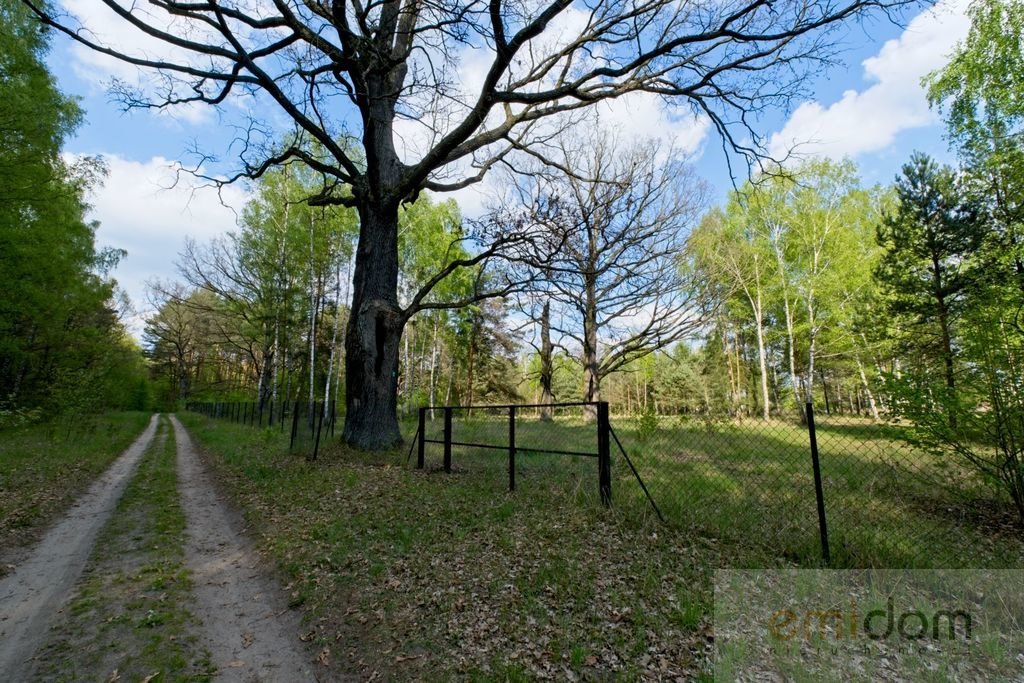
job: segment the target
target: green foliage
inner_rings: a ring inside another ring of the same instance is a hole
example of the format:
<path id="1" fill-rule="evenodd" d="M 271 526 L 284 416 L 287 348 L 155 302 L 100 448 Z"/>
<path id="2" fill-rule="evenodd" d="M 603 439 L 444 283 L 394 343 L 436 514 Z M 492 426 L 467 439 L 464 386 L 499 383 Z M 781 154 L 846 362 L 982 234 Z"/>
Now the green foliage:
<path id="1" fill-rule="evenodd" d="M 947 130 L 962 159 L 964 181 L 985 220 L 984 235 L 976 277 L 988 285 L 998 285 L 1015 300 L 1013 305 L 1024 306 L 1024 141 L 1024 83 L 1020 76 L 1024 69 L 1024 4 L 1019 0 L 994 0 L 972 3 L 969 12 L 971 26 L 966 40 L 960 44 L 947 65 L 927 78 L 930 102 L 945 114 Z"/>
<path id="2" fill-rule="evenodd" d="M 1018 327 L 1016 297 L 998 286 L 987 286 L 982 282 L 975 283 L 961 319 L 957 341 L 958 355 L 954 389 L 927 372 L 910 373 L 889 379 L 894 415 L 908 420 L 914 425 L 910 440 L 932 452 L 964 464 L 1003 501 L 1007 501 L 1024 523 L 1024 335 Z"/>
<path id="3" fill-rule="evenodd" d="M 952 307 L 956 301 L 961 299 L 972 274 L 965 268 L 965 259 L 979 247 L 978 208 L 969 198 L 952 168 L 938 164 L 927 155 L 915 153 L 904 167 L 895 184 L 897 203 L 894 210 L 886 215 L 878 229 L 878 241 L 885 251 L 876 274 L 891 292 L 890 306 L 894 313 L 910 313 L 922 321 L 935 316 L 935 299 L 941 297 Z"/>
<path id="4" fill-rule="evenodd" d="M 83 118 L 77 103 L 59 92 L 43 61 L 47 43 L 26 6 L 7 2 L 0 11 L 0 176 L 0 279 L 5 283 L 0 292 L 0 383 L 5 395 L 0 397 L 12 406 L 46 406 L 48 413 L 65 409 L 65 399 L 73 400 L 75 410 L 126 406 L 137 387 L 139 359 L 123 342 L 123 330 L 112 303 L 115 285 L 107 276 L 124 252 L 97 249 L 94 243 L 95 224 L 86 222 L 84 194 L 104 171 L 99 161 L 87 159 L 71 164 L 60 158 L 61 144 Z M 108 375 L 123 370 L 117 379 Z"/>
<path id="5" fill-rule="evenodd" d="M 971 3 L 969 10 L 971 26 L 966 40 L 959 45 L 946 66 L 930 75 L 925 80 L 930 101 L 945 110 L 947 123 L 951 135 L 968 157 L 998 153 L 1007 145 L 1020 146 L 1012 137 L 1024 120 L 1024 81 L 1020 78 L 1024 70 L 1024 3 L 1019 0 L 986 0 Z"/>
<path id="6" fill-rule="evenodd" d="M 659 424 L 658 420 L 652 405 L 640 415 L 636 421 L 636 433 L 639 440 L 643 443 L 647 443 L 654 437 L 658 430 Z"/>
<path id="7" fill-rule="evenodd" d="M 955 326 L 965 307 L 967 288 L 972 279 L 971 257 L 981 244 L 981 227 L 978 208 L 969 197 L 953 170 L 939 165 L 926 155 L 914 154 L 895 183 L 897 202 L 893 211 L 885 216 L 878 229 L 877 239 L 884 252 L 875 274 L 885 293 L 888 311 L 893 317 L 907 317 L 903 332 L 905 348 L 914 354 L 941 361 L 948 386 L 954 386 L 953 371 Z"/>
<path id="8" fill-rule="evenodd" d="M 811 160 L 773 177 L 765 177 L 731 194 L 724 208 L 710 212 L 688 242 L 694 265 L 720 304 L 718 321 L 704 343 L 710 354 L 704 367 L 719 387 L 706 383 L 706 410 L 735 415 L 758 413 L 765 420 L 773 413 L 798 410 L 821 383 L 821 358 L 828 358 L 833 373 L 839 363 L 861 358 L 868 313 L 875 304 L 872 268 L 879 255 L 873 232 L 884 196 L 879 190 L 863 188 L 852 161 Z"/>

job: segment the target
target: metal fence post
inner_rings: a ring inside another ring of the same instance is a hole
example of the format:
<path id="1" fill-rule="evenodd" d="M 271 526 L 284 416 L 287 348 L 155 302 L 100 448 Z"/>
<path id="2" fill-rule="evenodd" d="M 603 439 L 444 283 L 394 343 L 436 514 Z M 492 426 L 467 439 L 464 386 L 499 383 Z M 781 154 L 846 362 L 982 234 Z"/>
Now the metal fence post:
<path id="1" fill-rule="evenodd" d="M 509 408 L 509 445 L 508 449 L 509 459 L 509 492 L 515 492 L 515 470 L 516 448 L 516 406 L 512 404 Z"/>
<path id="2" fill-rule="evenodd" d="M 424 469 L 425 465 L 425 422 L 426 408 L 420 407 L 418 421 L 419 422 L 417 452 L 417 469 Z"/>
<path id="3" fill-rule="evenodd" d="M 451 473 L 452 427 L 452 408 L 446 406 L 444 409 L 444 446 L 443 466 L 446 473 Z"/>
<path id="4" fill-rule="evenodd" d="M 599 480 L 599 489 L 602 502 L 607 508 L 611 502 L 611 475 L 608 404 L 605 400 L 597 403 L 597 428 Z"/>
<path id="5" fill-rule="evenodd" d="M 822 555 L 827 566 L 831 564 L 824 498 L 819 456 L 814 418 L 813 403 L 808 401 L 806 405 L 806 413 L 809 436 L 816 497 Z"/>

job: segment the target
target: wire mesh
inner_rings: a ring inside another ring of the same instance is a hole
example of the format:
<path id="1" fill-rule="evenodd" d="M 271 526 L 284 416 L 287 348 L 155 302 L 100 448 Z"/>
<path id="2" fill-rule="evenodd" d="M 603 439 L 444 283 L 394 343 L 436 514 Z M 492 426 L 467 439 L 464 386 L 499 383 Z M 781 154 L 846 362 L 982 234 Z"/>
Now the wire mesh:
<path id="1" fill-rule="evenodd" d="M 212 418 L 263 429 L 271 429 L 289 435 L 289 452 L 312 458 L 317 458 L 321 446 L 333 438 L 337 428 L 338 418 L 335 402 L 309 401 L 267 402 L 261 404 L 254 402 L 189 402 L 185 408 Z"/>
<path id="2" fill-rule="evenodd" d="M 1012 567 L 1024 564 L 1024 535 L 1010 499 L 964 463 L 915 448 L 907 425 L 832 410 L 816 413 L 808 410 L 761 419 L 701 415 L 613 415 L 610 422 L 612 501 L 620 509 L 650 513 L 650 501 L 617 447 L 621 445 L 668 524 L 738 545 L 756 546 L 803 565 L 821 564 L 825 559 L 811 447 L 812 423 L 817 449 L 828 550 L 827 562 L 839 567 Z M 430 407 L 422 411 L 424 466 L 431 471 L 449 469 L 464 484 L 496 491 L 530 489 L 544 494 L 542 500 L 590 503 L 599 499 L 599 428 L 594 405 Z M 251 403 L 195 403 L 188 408 L 215 418 L 259 427 L 291 430 L 290 451 L 312 457 L 335 436 L 338 416 L 334 406 L 300 401 L 272 408 Z M 408 456 L 415 465 L 418 442 L 414 436 Z M 419 431 L 418 421 L 404 427 L 407 438 Z"/>
<path id="3" fill-rule="evenodd" d="M 597 434 L 592 418 L 584 414 L 586 407 L 579 405 L 560 406 L 483 406 L 450 408 L 450 469 L 494 489 L 513 488 L 547 489 L 575 494 L 588 486 L 596 497 L 598 491 Z M 424 413 L 425 465 L 429 469 L 444 469 L 446 408 L 425 408 Z M 510 474 L 510 452 L 514 470 Z"/>

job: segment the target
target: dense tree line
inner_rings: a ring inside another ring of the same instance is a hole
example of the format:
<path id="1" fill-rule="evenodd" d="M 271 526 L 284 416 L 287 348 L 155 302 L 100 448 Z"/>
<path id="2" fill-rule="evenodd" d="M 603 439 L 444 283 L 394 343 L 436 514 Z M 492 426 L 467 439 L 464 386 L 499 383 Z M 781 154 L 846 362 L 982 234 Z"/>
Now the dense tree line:
<path id="1" fill-rule="evenodd" d="M 43 62 L 47 46 L 46 37 L 25 7 L 6 2 L 0 10 L 0 253 L 0 379 L 0 411 L 39 409 L 47 413 L 71 410 L 91 411 L 106 407 L 143 408 L 148 401 L 147 377 L 138 345 L 124 332 L 115 284 L 109 274 L 124 252 L 98 248 L 94 241 L 96 225 L 86 220 L 88 187 L 102 179 L 103 165 L 95 159 L 69 160 L 61 156 L 61 145 L 84 117 L 76 102 L 60 92 Z"/>
<path id="2" fill-rule="evenodd" d="M 179 259 L 180 283 L 154 283 L 152 290 L 158 309 L 146 326 L 145 337 L 160 400 L 169 406 L 186 399 L 255 400 L 267 414 L 297 400 L 334 402 L 345 393 L 343 330 L 348 321 L 354 245 L 359 226 L 355 211 L 341 207 L 312 207 L 303 200 L 312 187 L 308 168 L 293 164 L 266 174 L 254 188 L 254 197 L 243 210 L 239 230 L 206 244 L 189 243 Z M 518 399 L 514 373 L 518 349 L 507 330 L 505 303 L 500 299 L 480 301 L 471 305 L 449 308 L 448 304 L 471 298 L 488 273 L 467 268 L 435 286 L 424 310 L 412 319 L 401 343 L 399 372 L 394 379 L 403 413 L 423 404 Z M 400 299 L 406 306 L 445 263 L 469 258 L 467 230 L 456 204 L 424 195 L 402 209 L 399 236 Z"/>

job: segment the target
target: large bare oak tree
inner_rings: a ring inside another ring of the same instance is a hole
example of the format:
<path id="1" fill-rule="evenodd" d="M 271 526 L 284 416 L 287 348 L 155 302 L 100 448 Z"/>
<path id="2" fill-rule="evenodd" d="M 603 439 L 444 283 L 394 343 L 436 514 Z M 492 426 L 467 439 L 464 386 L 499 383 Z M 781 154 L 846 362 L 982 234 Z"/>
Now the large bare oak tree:
<path id="1" fill-rule="evenodd" d="M 238 178 L 257 177 L 275 165 L 300 159 L 322 174 L 325 188 L 312 202 L 354 205 L 361 222 L 354 272 L 352 312 L 346 335 L 346 440 L 357 448 L 387 448 L 401 441 L 395 408 L 399 342 L 405 322 L 428 301 L 433 278 L 408 306 L 400 306 L 397 295 L 397 223 L 399 206 L 425 189 L 443 191 L 469 186 L 510 155 L 535 152 L 573 111 L 638 90 L 672 98 L 710 119 L 731 151 L 756 158 L 761 145 L 749 122 L 764 108 L 781 105 L 800 92 L 805 69 L 831 57 L 831 30 L 871 13 L 891 11 L 909 0 L 485 0 L 95 0 L 137 35 L 122 44 L 55 10 L 44 0 L 23 0 L 44 22 L 83 45 L 156 74 L 156 88 L 118 90 L 128 106 L 150 108 L 202 102 L 227 109 L 248 101 L 255 110 L 272 100 L 294 126 L 284 145 L 269 142 L 283 137 L 261 117 L 252 116 L 240 137 Z M 166 50 L 131 49 L 140 36 L 165 46 Z M 447 264 L 437 276 L 469 264 Z"/>

